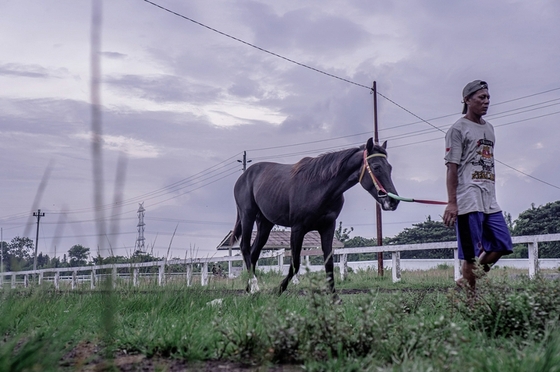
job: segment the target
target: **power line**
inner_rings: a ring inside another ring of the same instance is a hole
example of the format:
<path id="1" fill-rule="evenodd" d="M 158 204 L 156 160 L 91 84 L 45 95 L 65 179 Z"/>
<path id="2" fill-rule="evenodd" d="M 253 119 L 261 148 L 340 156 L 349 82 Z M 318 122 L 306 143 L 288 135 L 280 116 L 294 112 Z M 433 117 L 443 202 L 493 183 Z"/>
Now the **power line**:
<path id="1" fill-rule="evenodd" d="M 554 99 L 516 108 L 497 113 L 487 115 L 488 118 L 497 119 L 495 116 L 510 112 L 516 111 L 527 108 L 532 107 L 546 103 L 554 102 L 560 100 L 560 98 Z M 496 103 L 492 103 L 491 107 L 498 106 L 507 103 L 540 95 L 553 91 L 560 90 L 560 88 L 555 88 L 525 96 L 512 99 Z M 383 128 L 378 129 L 381 131 L 387 131 L 409 126 L 423 123 L 423 121 L 414 121 L 414 122 Z M 459 115 L 456 111 L 455 113 L 448 114 L 428 119 L 428 121 L 432 121 L 452 117 Z"/>
<path id="2" fill-rule="evenodd" d="M 192 183 L 182 188 L 191 187 L 205 181 L 210 181 L 204 183 L 193 189 L 188 190 L 181 193 L 172 197 L 153 203 L 149 206 L 152 206 L 160 204 L 178 197 L 180 197 L 197 190 L 219 181 L 236 173 L 238 173 L 238 169 L 233 169 L 226 173 L 214 174 L 202 179 L 197 182 Z M 103 218 L 104 221 L 118 220 L 115 218 L 135 211 L 126 211 Z M 78 220 L 68 221 L 68 223 L 79 223 L 96 222 L 101 219 L 95 218 L 94 219 L 82 220 Z M 63 212 L 49 212 L 49 214 L 65 214 L 71 212 L 77 212 L 75 211 L 65 211 Z M 29 223 L 21 224 L 17 226 L 8 229 L 13 229 L 29 225 Z M 85 211 L 90 211 L 94 208 L 82 209 Z M 53 222 L 47 222 L 48 225 L 54 224 L 58 224 Z M 146 198 L 145 200 L 150 200 L 154 198 L 154 197 L 150 198 Z"/>
<path id="3" fill-rule="evenodd" d="M 166 194 L 185 187 L 178 187 L 183 184 L 184 184 L 208 174 L 220 170 L 215 168 L 240 154 L 238 153 L 220 162 L 193 175 L 175 182 L 171 184 L 147 193 L 136 196 L 122 201 L 120 206 L 134 204 L 140 200 L 144 200 L 148 197 L 160 194 L 163 192 Z M 77 213 L 88 212 L 96 209 L 96 207 L 90 207 L 86 208 L 59 212 L 50 212 L 54 214 L 67 213 Z M 115 206 L 111 203 L 103 205 L 99 207 L 105 209 L 110 209 Z M 228 165 L 235 164 L 235 160 L 222 166 L 222 168 Z"/>
<path id="4" fill-rule="evenodd" d="M 283 56 L 243 40 L 221 31 L 181 14 L 148 0 L 144 0 L 145 2 L 181 18 L 189 21 L 231 39 L 286 61 L 311 70 L 324 75 L 352 84 L 356 86 L 365 88 L 372 92 L 372 88 L 370 87 L 326 72 Z M 408 109 L 376 90 L 377 94 L 407 113 L 425 123 L 438 130 L 442 131 L 442 130 Z M 532 176 L 532 178 L 550 186 L 549 183 Z M 509 166 L 512 169 L 517 171 L 522 174 L 526 174 L 513 167 Z M 560 88 L 555 88 L 547 91 L 550 92 Z M 518 99 L 514 99 L 505 102 L 512 102 Z M 529 95 L 525 97 L 530 97 L 533 95 Z"/>
<path id="5" fill-rule="evenodd" d="M 144 0 L 146 2 L 165 11 L 203 27 L 263 52 L 297 65 L 336 79 L 367 89 L 371 92 L 371 87 L 334 75 L 283 56 L 265 49 L 223 32 L 150 1 Z M 229 160 L 237 156 L 237 154 L 215 165 L 192 176 L 148 193 L 131 198 L 123 201 L 122 205 L 129 205 L 148 198 L 151 200 L 186 188 L 192 186 L 191 182 L 204 175 L 205 172 L 215 172 L 210 170 Z M 383 129 L 386 130 L 419 123 L 426 123 L 436 130 L 443 132 L 441 128 L 434 125 L 420 117 L 388 97 L 377 91 L 379 95 L 406 112 L 420 120 L 419 122 Z M 258 151 L 332 141 L 339 139 L 360 136 L 369 132 L 355 134 L 322 140 L 312 141 L 296 144 L 256 149 L 250 151 Z M 560 88 L 554 88 L 548 90 L 520 97 L 494 104 L 495 106 L 516 101 L 559 90 Z M 388 137 L 394 139 L 400 139 L 428 133 L 433 130 L 425 130 L 392 137 Z M 156 203 L 154 204 L 159 204 L 193 191 L 217 181 L 215 180 L 196 188 Z M 534 177 L 504 163 L 500 163 L 529 177 L 553 187 L 558 187 Z M 317 152 L 317 150 L 308 150 L 284 155 L 285 156 L 292 156 Z M 66 213 L 77 213 L 97 210 L 97 207 L 63 212 Z M 24 214 L 15 214 L 17 215 L 8 216 L 4 219 L 12 218 L 15 219 L 23 218 Z M 502 126 L 533 119 L 529 118 L 513 122 L 497 125 Z M 434 138 L 429 140 L 421 141 L 394 147 L 399 147 L 435 140 Z M 112 208 L 113 204 L 105 204 L 99 208 L 105 209 Z M 204 182 L 214 176 L 209 176 L 193 184 Z M 429 120 L 435 120 L 451 116 L 456 114 L 442 116 Z M 231 172 L 226 175 L 218 179 L 222 179 L 235 173 Z M 557 112 L 539 116 L 542 117 L 557 114 Z M 260 157 L 259 159 L 278 157 L 276 156 Z M 341 148 L 339 146 L 325 148 L 330 149 Z M 518 108 L 510 111 L 520 110 L 522 108 Z M 55 214 L 59 212 L 49 212 Z"/>
<path id="6" fill-rule="evenodd" d="M 146 200 L 151 200 L 197 184 L 203 183 L 203 185 L 175 196 L 157 202 L 151 205 L 156 205 L 184 195 L 199 189 L 207 185 L 229 176 L 237 172 L 236 170 L 231 171 L 218 179 L 205 183 L 218 175 L 212 173 L 220 169 L 215 169 L 220 165 L 237 156 L 238 153 L 194 175 L 154 191 L 125 200 L 122 205 L 128 205 L 134 203 L 139 199 L 152 195 Z M 323 147 L 319 149 L 309 150 L 257 157 L 254 157 L 255 160 L 263 160 L 276 158 L 280 156 L 285 157 L 291 157 L 301 155 L 315 154 L 321 152 L 340 149 L 341 145 L 335 146 Z M 299 143 L 252 150 L 252 151 L 276 149 L 306 145 L 316 143 L 328 142 L 340 139 L 368 134 L 370 132 L 366 132 L 327 139 Z M 433 133 L 433 129 L 422 130 L 389 137 L 387 139 L 402 139 L 415 136 Z M 527 121 L 560 113 L 560 111 L 506 123 L 495 125 L 495 127 L 499 127 Z M 501 164 L 526 176 L 555 188 L 559 187 L 543 180 L 537 178 L 497 160 Z M 413 142 L 405 144 L 392 146 L 392 148 L 404 147 L 416 144 L 428 142 L 441 139 L 441 137 Z M 28 217 L 28 214 L 21 213 L 3 218 L 4 222 Z M 49 211 L 50 214 L 71 213 L 90 211 L 95 208 L 85 208 L 85 209 L 61 212 Z M 98 220 L 90 219 L 88 220 L 82 220 L 68 221 L 68 223 L 77 223 L 94 222 Z M 132 212 L 128 211 L 115 215 L 110 216 L 104 220 L 113 220 L 117 217 Z M 25 223 L 6 229 L 10 230 L 22 227 L 29 224 Z M 442 129 L 446 126 L 440 126 L 437 131 L 444 133 Z M 221 167 L 237 164 L 233 161 Z M 550 102 L 555 100 L 551 100 L 538 103 L 541 104 Z M 43 222 L 50 225 L 56 223 L 52 222 Z M 106 204 L 107 208 L 112 207 L 112 205 Z M 541 93 L 529 95 L 532 97 Z M 359 145 L 362 143 L 356 143 L 351 145 Z M 523 107 L 530 107 L 535 105 L 529 105 Z M 516 101 L 516 98 L 509 101 Z M 520 108 L 511 111 L 519 110 Z"/>
<path id="7" fill-rule="evenodd" d="M 204 24 L 193 19 L 164 7 L 153 2 L 148 0 L 143 0 L 146 2 L 165 11 L 203 27 L 208 29 L 221 35 L 256 49 L 263 52 L 284 60 L 289 62 L 325 75 L 351 84 L 371 90 L 373 88 L 352 81 L 326 72 L 283 56 L 243 40 Z"/>
<path id="8" fill-rule="evenodd" d="M 171 193 L 180 191 L 181 190 L 220 175 L 221 173 L 216 174 L 220 169 L 211 170 L 238 155 L 239 153 L 219 163 L 191 176 L 159 189 L 143 194 L 124 200 L 120 204 L 120 206 L 126 206 L 134 204 L 141 200 L 141 201 L 150 200 L 167 195 Z M 88 212 L 97 209 L 94 207 L 89 207 L 87 208 L 72 210 L 61 212 L 49 212 L 55 214 L 81 213 Z M 104 209 L 112 209 L 114 204 L 107 204 L 100 206 Z M 231 162 L 221 167 L 223 168 L 230 165 L 236 165 L 236 161 L 231 161 Z"/>

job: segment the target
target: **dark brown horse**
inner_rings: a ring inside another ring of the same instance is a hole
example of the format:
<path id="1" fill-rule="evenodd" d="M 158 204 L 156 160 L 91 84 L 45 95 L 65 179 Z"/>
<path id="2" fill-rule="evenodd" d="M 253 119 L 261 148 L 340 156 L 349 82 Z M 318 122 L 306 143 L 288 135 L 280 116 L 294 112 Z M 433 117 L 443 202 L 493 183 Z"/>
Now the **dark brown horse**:
<path id="1" fill-rule="evenodd" d="M 384 210 L 395 210 L 399 202 L 387 196 L 387 192 L 397 194 L 391 179 L 391 165 L 387 162 L 386 141 L 382 146 L 376 145 L 370 137 L 366 144 L 358 148 L 353 148 L 321 155 L 315 158 L 305 158 L 294 164 L 281 164 L 269 162 L 256 163 L 247 169 L 240 177 L 234 186 L 234 194 L 237 206 L 237 219 L 232 236 L 232 244 L 240 238 L 240 247 L 247 269 L 254 274 L 247 286 L 247 291 L 255 292 L 258 288 L 255 272 L 256 263 L 274 225 L 291 227 L 291 239 L 292 261 L 288 274 L 280 286 L 280 293 L 286 290 L 288 283 L 299 270 L 302 245 L 305 234 L 316 229 L 320 235 L 325 264 L 325 269 L 331 290 L 334 292 L 334 284 L 332 246 L 337 218 L 343 206 L 344 200 L 343 193 L 358 183 L 372 195 Z M 251 245 L 252 228 L 256 221 L 258 234 Z"/>

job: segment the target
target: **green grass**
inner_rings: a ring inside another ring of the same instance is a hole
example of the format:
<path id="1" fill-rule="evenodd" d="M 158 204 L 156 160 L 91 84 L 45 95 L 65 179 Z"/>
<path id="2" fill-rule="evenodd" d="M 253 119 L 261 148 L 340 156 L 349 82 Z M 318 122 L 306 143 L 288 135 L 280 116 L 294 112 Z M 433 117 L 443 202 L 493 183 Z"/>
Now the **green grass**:
<path id="1" fill-rule="evenodd" d="M 45 287 L 25 290 L 3 290 L 0 301 L 0 330 L 3 336 L 0 346 L 0 370 L 19 371 L 79 370 L 87 366 L 121 369 L 126 357 L 139 366 L 149 360 L 161 370 L 167 370 L 170 361 L 185 363 L 217 361 L 260 366 L 261 370 L 278 363 L 311 371 L 399 371 L 456 370 L 457 365 L 466 370 L 495 371 L 560 371 L 560 331 L 558 327 L 560 312 L 560 282 L 522 277 L 511 279 L 508 271 L 496 270 L 481 282 L 480 298 L 473 302 L 463 293 L 455 291 L 453 280 L 449 278 L 449 267 L 422 273 L 404 273 L 402 283 L 391 283 L 389 271 L 381 280 L 372 272 L 351 273 L 348 281 L 335 283 L 339 289 L 365 289 L 357 293 L 339 295 L 342 302 L 325 291 L 324 273 L 311 273 L 301 276 L 299 285 L 291 284 L 282 296 L 275 294 L 281 278 L 278 274 L 259 274 L 262 293 L 251 295 L 239 293 L 245 286 L 244 278 L 233 280 L 211 280 L 208 288 L 197 285 L 189 287 L 173 282 L 164 287 L 149 284 L 134 289 L 121 283 L 109 294 L 103 291 L 52 291 Z M 110 309 L 110 319 L 101 315 Z"/>

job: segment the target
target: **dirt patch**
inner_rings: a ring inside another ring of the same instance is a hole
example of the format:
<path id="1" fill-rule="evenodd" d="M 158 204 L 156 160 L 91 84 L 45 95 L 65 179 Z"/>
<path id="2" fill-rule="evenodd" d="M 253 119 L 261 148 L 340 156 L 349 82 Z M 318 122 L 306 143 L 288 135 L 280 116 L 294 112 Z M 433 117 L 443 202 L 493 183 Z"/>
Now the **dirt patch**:
<path id="1" fill-rule="evenodd" d="M 298 372 L 302 371 L 302 366 L 287 365 L 256 366 L 227 361 L 213 361 L 189 362 L 177 359 L 158 357 L 148 358 L 144 355 L 140 354 L 129 354 L 122 352 L 118 352 L 110 362 L 102 357 L 101 350 L 98 345 L 90 342 L 84 341 L 79 344 L 63 357 L 60 364 L 63 370 L 80 371 L 98 371 L 115 370 L 126 372 L 150 372 L 154 371 L 179 372 L 216 372 L 293 372 Z"/>

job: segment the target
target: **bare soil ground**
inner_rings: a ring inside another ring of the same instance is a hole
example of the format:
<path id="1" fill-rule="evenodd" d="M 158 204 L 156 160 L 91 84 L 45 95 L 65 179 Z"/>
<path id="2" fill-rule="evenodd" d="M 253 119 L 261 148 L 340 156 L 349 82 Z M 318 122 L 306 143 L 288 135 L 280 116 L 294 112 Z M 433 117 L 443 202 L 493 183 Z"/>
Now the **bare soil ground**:
<path id="1" fill-rule="evenodd" d="M 62 370 L 75 371 L 107 371 L 140 372 L 164 371 L 169 372 L 193 372 L 197 371 L 208 372 L 212 371 L 233 372 L 291 372 L 302 371 L 302 367 L 294 365 L 283 365 L 255 366 L 227 361 L 186 362 L 178 359 L 161 357 L 147 358 L 145 355 L 137 354 L 130 355 L 122 352 L 117 353 L 112 360 L 107 360 L 101 355 L 101 351 L 97 345 L 89 342 L 83 342 L 78 345 L 63 357 L 60 365 Z"/>

